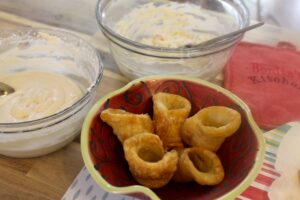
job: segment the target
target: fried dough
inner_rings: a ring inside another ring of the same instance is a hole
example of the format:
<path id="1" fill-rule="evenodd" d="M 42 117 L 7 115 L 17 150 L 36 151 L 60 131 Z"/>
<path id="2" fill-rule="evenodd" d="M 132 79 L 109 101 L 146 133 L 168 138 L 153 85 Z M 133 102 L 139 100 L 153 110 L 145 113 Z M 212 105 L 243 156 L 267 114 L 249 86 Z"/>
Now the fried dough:
<path id="1" fill-rule="evenodd" d="M 179 158 L 178 164 L 178 168 L 174 175 L 173 180 L 177 182 L 186 182 L 195 181 L 201 185 L 215 185 L 219 183 L 223 180 L 224 176 L 224 170 L 221 162 L 217 155 L 213 152 L 199 147 L 194 147 L 192 148 L 187 148 L 182 151 Z"/>
<path id="2" fill-rule="evenodd" d="M 151 119 L 149 115 L 147 114 L 135 114 L 119 109 L 114 109 L 110 108 L 101 112 L 100 116 L 103 121 L 110 125 L 113 129 L 114 134 L 117 135 L 118 138 L 121 142 L 122 143 L 127 139 L 137 134 L 143 133 L 146 132 L 153 132 L 153 124 Z"/>
<path id="3" fill-rule="evenodd" d="M 162 142 L 158 136 L 154 134 L 150 133 L 142 133 L 131 137 L 124 142 L 124 147 L 125 157 L 129 165 L 129 168 L 132 174 L 136 181 L 145 186 L 151 188 L 159 188 L 167 184 L 171 179 L 173 175 L 177 168 L 178 156 L 177 152 L 175 150 L 165 153 Z"/>
<path id="4" fill-rule="evenodd" d="M 208 149 L 212 151 L 217 151 L 227 137 L 231 136 L 233 134 L 237 131 L 241 124 L 241 117 L 240 113 L 233 109 L 227 107 L 221 106 L 213 106 L 202 109 L 193 116 L 187 119 L 184 123 L 182 127 L 181 137 L 185 143 L 192 147 L 199 146 Z"/>
<path id="5" fill-rule="evenodd" d="M 158 93 L 153 96 L 153 117 L 155 133 L 159 136 L 163 143 L 165 150 L 174 149 L 183 149 L 183 143 L 181 139 L 180 132 L 183 123 L 189 115 L 191 109 L 191 105 L 189 101 L 185 98 L 178 95 L 171 94 L 165 93 Z"/>

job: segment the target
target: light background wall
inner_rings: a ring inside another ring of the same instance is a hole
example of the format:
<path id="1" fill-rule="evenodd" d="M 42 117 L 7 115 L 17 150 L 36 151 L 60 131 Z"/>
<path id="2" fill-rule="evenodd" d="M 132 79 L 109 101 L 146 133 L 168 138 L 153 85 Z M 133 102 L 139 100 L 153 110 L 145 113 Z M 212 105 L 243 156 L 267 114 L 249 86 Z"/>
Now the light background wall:
<path id="1" fill-rule="evenodd" d="M 0 10 L 13 13 L 32 19 L 58 26 L 61 26 L 79 31 L 89 33 L 95 33 L 98 29 L 95 17 L 95 9 L 97 0 L 0 0 Z M 295 30 L 300 31 L 300 0 L 243 0 L 248 7 L 251 13 L 251 18 L 257 20 L 263 20 L 268 23 L 280 26 Z"/>

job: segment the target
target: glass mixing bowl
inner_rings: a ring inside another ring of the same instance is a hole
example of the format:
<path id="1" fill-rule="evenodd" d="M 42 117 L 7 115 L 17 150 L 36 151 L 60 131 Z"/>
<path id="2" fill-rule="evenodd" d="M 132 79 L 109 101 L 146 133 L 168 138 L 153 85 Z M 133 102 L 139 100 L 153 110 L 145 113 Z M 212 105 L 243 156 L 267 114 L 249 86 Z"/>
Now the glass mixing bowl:
<path id="1" fill-rule="evenodd" d="M 8 31 L 0 31 L 0 74 L 13 74 L 21 72 L 40 71 L 61 74 L 67 77 L 77 84 L 82 91 L 83 95 L 72 105 L 54 114 L 47 117 L 31 121 L 12 123 L 0 123 L 0 154 L 15 157 L 33 157 L 43 155 L 54 151 L 64 146 L 74 139 L 80 132 L 83 119 L 93 103 L 103 72 L 102 62 L 100 56 L 94 48 L 86 42 L 76 36 L 66 32 L 56 30 L 36 29 L 28 29 L 30 30 Z"/>
<path id="2" fill-rule="evenodd" d="M 126 76 L 132 79 L 148 75 L 164 74 L 179 75 L 186 75 L 200 78 L 210 80 L 219 74 L 230 57 L 235 46 L 242 38 L 244 34 L 240 34 L 217 43 L 199 48 L 189 45 L 174 48 L 151 45 L 143 43 L 138 39 L 145 36 L 136 33 L 142 31 L 137 28 L 146 22 L 136 17 L 131 19 L 128 30 L 132 32 L 132 36 L 126 37 L 118 32 L 117 25 L 122 19 L 126 18 L 126 15 L 135 9 L 152 2 L 152 7 L 170 6 L 166 4 L 177 2 L 179 8 L 189 3 L 198 7 L 200 13 L 187 13 L 191 16 L 202 21 L 202 27 L 196 30 L 199 34 L 212 33 L 217 36 L 243 28 L 249 25 L 249 15 L 247 10 L 242 1 L 238 0 L 182 0 L 178 1 L 170 0 L 157 0 L 153 1 L 149 0 L 129 0 L 125 1 L 121 0 L 99 0 L 96 9 L 96 17 L 102 31 L 109 40 L 110 48 L 113 57 L 122 73 Z M 158 22 L 155 27 L 162 28 L 165 24 Z M 143 26 L 142 29 L 148 30 L 149 27 Z"/>

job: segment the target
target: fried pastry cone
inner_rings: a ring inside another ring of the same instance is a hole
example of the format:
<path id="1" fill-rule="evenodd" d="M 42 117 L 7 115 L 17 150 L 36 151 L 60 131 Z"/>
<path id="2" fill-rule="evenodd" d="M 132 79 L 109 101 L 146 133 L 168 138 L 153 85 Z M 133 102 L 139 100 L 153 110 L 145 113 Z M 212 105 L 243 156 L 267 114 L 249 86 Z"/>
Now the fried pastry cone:
<path id="1" fill-rule="evenodd" d="M 124 142 L 124 147 L 125 157 L 129 165 L 129 168 L 132 174 L 136 181 L 145 186 L 151 188 L 159 188 L 165 185 L 169 182 L 177 168 L 178 156 L 177 152 L 175 150 L 165 153 L 162 142 L 158 136 L 154 134 L 150 133 L 142 133 L 131 137 Z"/>
<path id="2" fill-rule="evenodd" d="M 118 139 L 121 141 L 122 145 L 126 139 L 140 133 L 147 132 L 153 132 L 153 124 L 151 119 L 149 115 L 147 114 L 135 114 L 119 109 L 113 109 L 109 108 L 101 112 L 100 116 L 103 121 L 110 125 L 113 129 L 114 134 L 117 135 Z"/>
<path id="3" fill-rule="evenodd" d="M 201 110 L 193 116 L 187 119 L 183 124 L 182 129 L 181 136 L 184 142 L 191 146 L 199 146 L 208 149 L 212 151 L 217 151 L 222 144 L 226 138 L 230 136 L 236 132 L 240 126 L 241 122 L 241 116 L 239 112 L 230 108 L 222 106 L 211 106 Z"/>
<path id="4" fill-rule="evenodd" d="M 182 151 L 179 158 L 177 171 L 174 173 L 173 180 L 177 182 L 186 182 L 195 181 L 201 185 L 214 185 L 218 184 L 223 180 L 224 176 L 224 170 L 221 162 L 217 155 L 213 152 L 199 147 L 195 147 L 191 148 L 187 148 Z"/>
<path id="5" fill-rule="evenodd" d="M 171 94 L 165 93 L 158 93 L 153 96 L 153 121 L 154 125 L 155 133 L 159 135 L 163 143 L 165 150 L 174 149 L 178 150 L 183 148 L 183 145 L 180 134 L 180 130 L 183 123 L 189 115 L 191 109 L 191 105 L 189 101 L 185 98 L 178 95 Z"/>

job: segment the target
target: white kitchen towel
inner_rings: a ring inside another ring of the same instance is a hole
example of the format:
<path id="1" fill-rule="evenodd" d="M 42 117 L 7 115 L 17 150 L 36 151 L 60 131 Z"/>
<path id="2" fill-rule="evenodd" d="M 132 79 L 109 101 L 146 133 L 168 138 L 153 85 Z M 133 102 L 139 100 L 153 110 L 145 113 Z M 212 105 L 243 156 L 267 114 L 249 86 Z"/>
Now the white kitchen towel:
<path id="1" fill-rule="evenodd" d="M 135 198 L 128 196 L 121 195 L 109 193 L 100 188 L 94 181 L 85 166 L 83 168 L 70 186 L 69 188 L 62 198 L 62 200 L 135 200 Z"/>

